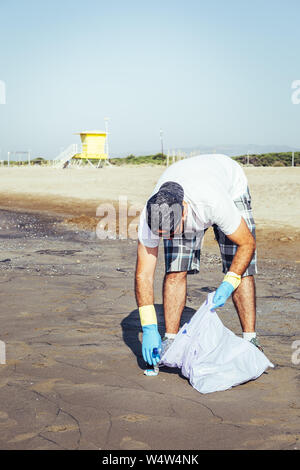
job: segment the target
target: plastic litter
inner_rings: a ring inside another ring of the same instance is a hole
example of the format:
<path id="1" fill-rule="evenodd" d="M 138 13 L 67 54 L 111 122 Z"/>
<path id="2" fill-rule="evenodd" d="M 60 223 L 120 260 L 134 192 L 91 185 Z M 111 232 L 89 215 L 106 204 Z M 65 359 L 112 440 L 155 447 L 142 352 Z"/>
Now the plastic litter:
<path id="1" fill-rule="evenodd" d="M 155 369 L 148 369 L 144 370 L 144 375 L 149 376 L 157 376 L 159 372 L 159 369 L 153 368 Z"/>
<path id="2" fill-rule="evenodd" d="M 202 394 L 225 390 L 245 382 L 256 379 L 269 367 L 275 367 L 260 350 L 248 341 L 237 336 L 227 328 L 223 324 L 215 311 L 211 311 L 214 292 L 209 294 L 206 301 L 201 306 L 188 323 L 184 324 L 171 345 L 162 356 L 158 366 L 179 367 L 183 375 L 188 378 L 192 386 Z"/>
<path id="3" fill-rule="evenodd" d="M 149 376 L 157 376 L 159 373 L 159 367 L 157 363 L 153 368 L 154 369 L 148 369 L 144 370 L 144 375 Z M 162 350 L 157 348 L 153 348 L 153 350 L 152 354 L 154 358 L 158 357 L 158 359 L 160 359 L 161 353 Z"/>

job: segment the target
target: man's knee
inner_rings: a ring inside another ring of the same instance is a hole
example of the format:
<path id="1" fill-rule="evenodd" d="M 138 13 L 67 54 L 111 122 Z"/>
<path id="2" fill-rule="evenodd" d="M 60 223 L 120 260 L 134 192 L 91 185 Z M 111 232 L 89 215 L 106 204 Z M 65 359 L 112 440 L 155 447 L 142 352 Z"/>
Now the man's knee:
<path id="1" fill-rule="evenodd" d="M 185 280 L 187 276 L 187 271 L 180 271 L 176 272 L 170 272 L 165 274 L 165 281 L 172 283 L 175 283 L 180 282 Z"/>
<path id="2" fill-rule="evenodd" d="M 254 282 L 254 275 L 251 274 L 247 274 L 242 276 L 241 281 L 248 282 Z"/>

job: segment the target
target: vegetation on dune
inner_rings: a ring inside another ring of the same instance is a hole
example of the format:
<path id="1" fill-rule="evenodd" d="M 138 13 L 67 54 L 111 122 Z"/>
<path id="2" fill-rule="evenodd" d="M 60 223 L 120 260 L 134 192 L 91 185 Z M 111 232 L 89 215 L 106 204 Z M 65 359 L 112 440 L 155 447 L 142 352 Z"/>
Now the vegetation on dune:
<path id="1" fill-rule="evenodd" d="M 30 164 L 31 165 L 42 165 L 44 166 L 52 163 L 52 160 L 47 160 L 42 157 L 38 157 L 31 159 Z M 28 160 L 22 160 L 18 161 L 10 160 L 9 165 L 12 166 L 28 166 L 29 164 Z M 6 166 L 8 166 L 8 161 L 4 159 L 3 164 Z"/>
<path id="2" fill-rule="evenodd" d="M 269 153 L 257 155 L 246 155 L 231 157 L 242 165 L 248 165 L 258 167 L 262 166 L 265 167 L 290 167 L 292 164 L 292 156 L 291 152 L 287 152 L 283 153 Z M 167 155 L 160 153 L 154 155 L 138 156 L 132 155 L 122 158 L 110 158 L 109 161 L 113 166 L 136 165 L 155 165 L 166 166 L 167 162 Z M 47 160 L 41 157 L 38 157 L 31 160 L 30 164 L 35 165 L 48 166 L 53 164 L 53 160 Z M 28 161 L 10 161 L 10 166 L 28 166 Z M 294 166 L 300 166 L 300 152 L 294 152 Z M 173 159 L 171 155 L 169 159 L 169 164 L 173 164 Z M 180 156 L 176 156 L 174 161 L 181 160 Z M 88 165 L 88 161 L 83 161 L 83 166 Z M 6 167 L 8 163 L 6 160 L 2 162 Z"/>
<path id="3" fill-rule="evenodd" d="M 136 165 L 147 164 L 161 165 L 165 165 L 166 163 L 167 156 L 160 153 L 157 153 L 159 154 L 144 156 L 136 156 L 132 155 L 132 154 L 124 158 L 110 158 L 110 163 L 114 165 L 119 166 L 130 164 Z"/>
<path id="4" fill-rule="evenodd" d="M 287 167 L 292 165 L 292 155 L 290 151 L 285 153 L 269 153 L 257 155 L 249 155 L 249 164 L 253 166 L 262 166 L 267 167 L 265 166 L 282 167 Z M 237 161 L 242 164 L 247 164 L 248 158 L 247 154 L 242 156 L 232 157 Z M 300 166 L 300 152 L 294 152 L 294 166 Z"/>
<path id="5" fill-rule="evenodd" d="M 292 165 L 292 157 L 291 152 L 287 153 L 270 153 L 258 155 L 249 155 L 249 165 L 252 166 L 286 167 Z M 110 161 L 112 165 L 119 166 L 130 164 L 135 165 L 166 165 L 167 156 L 160 153 L 155 155 L 141 156 L 128 155 L 130 156 L 123 158 L 111 158 Z M 248 159 L 248 155 L 243 155 L 241 156 L 232 157 L 232 158 L 243 165 L 247 165 Z M 294 157 L 294 166 L 300 166 L 300 152 L 295 152 Z M 172 157 L 170 157 L 170 165 L 172 162 Z"/>

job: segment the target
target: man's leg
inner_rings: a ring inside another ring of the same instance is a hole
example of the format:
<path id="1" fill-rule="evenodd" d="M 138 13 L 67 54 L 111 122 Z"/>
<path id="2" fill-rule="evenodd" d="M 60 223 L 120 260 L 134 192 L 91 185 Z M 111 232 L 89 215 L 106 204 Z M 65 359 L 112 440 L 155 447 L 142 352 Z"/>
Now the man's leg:
<path id="1" fill-rule="evenodd" d="M 257 273 L 256 264 L 256 251 L 243 277 L 240 285 L 234 292 L 232 296 L 233 301 L 240 320 L 241 326 L 244 333 L 253 333 L 255 336 L 256 308 L 255 282 L 252 274 Z M 215 236 L 220 248 L 223 266 L 223 272 L 226 273 L 230 268 L 233 259 L 236 252 L 237 246 L 230 240 L 226 236 L 219 228 L 218 226 L 214 225 Z M 251 197 L 248 189 L 247 192 L 234 202 L 245 221 L 254 238 L 256 238 L 255 231 L 255 223 L 252 212 L 251 205 Z"/>
<path id="2" fill-rule="evenodd" d="M 187 272 L 173 272 L 167 273 L 165 275 L 163 287 L 163 294 L 164 312 L 166 333 L 177 334 L 179 330 L 180 320 L 186 301 Z"/>
<path id="3" fill-rule="evenodd" d="M 254 276 L 249 276 L 243 277 L 241 283 L 232 295 L 233 302 L 239 317 L 241 325 L 243 332 L 255 332 L 256 310 L 256 300 L 255 283 Z"/>

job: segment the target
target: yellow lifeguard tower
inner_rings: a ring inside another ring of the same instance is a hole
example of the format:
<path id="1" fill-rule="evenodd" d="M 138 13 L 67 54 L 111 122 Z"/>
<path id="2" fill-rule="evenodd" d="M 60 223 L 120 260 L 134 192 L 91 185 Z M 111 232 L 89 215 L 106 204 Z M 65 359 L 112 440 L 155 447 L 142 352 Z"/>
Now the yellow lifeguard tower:
<path id="1" fill-rule="evenodd" d="M 74 134 L 76 135 L 80 135 L 82 146 L 81 153 L 77 144 L 73 144 L 61 152 L 54 160 L 54 166 L 58 168 L 65 168 L 70 165 L 79 166 L 86 162 L 95 168 L 95 167 L 99 168 L 105 164 L 110 165 L 109 160 L 107 136 L 108 134 L 107 130 L 103 131 L 94 130 L 96 131 L 84 131 Z"/>
<path id="2" fill-rule="evenodd" d="M 72 158 L 76 159 L 85 160 L 93 166 L 93 162 L 98 161 L 98 167 L 102 163 L 107 162 L 108 158 L 108 155 L 106 146 L 107 132 L 94 130 L 96 131 L 83 131 L 75 135 L 80 135 L 82 146 L 82 152 L 77 154 Z"/>
<path id="3" fill-rule="evenodd" d="M 82 152 L 78 157 L 84 159 L 97 160 L 102 160 L 107 159 L 108 155 L 107 155 L 105 146 L 106 142 L 106 138 L 107 136 L 106 132 L 100 131 L 85 131 L 75 134 L 80 136 L 82 144 Z"/>

